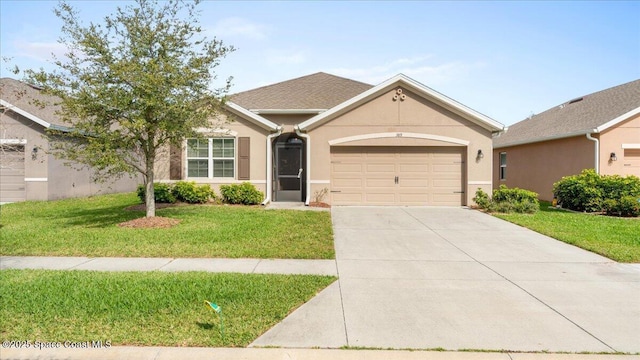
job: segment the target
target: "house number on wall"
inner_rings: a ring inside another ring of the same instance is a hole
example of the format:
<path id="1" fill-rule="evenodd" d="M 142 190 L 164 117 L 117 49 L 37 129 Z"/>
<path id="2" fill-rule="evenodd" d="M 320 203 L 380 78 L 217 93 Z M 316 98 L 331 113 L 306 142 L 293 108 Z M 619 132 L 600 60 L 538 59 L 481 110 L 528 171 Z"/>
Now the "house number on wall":
<path id="1" fill-rule="evenodd" d="M 396 137 L 402 137 L 403 135 L 404 134 L 400 132 L 396 134 Z"/>

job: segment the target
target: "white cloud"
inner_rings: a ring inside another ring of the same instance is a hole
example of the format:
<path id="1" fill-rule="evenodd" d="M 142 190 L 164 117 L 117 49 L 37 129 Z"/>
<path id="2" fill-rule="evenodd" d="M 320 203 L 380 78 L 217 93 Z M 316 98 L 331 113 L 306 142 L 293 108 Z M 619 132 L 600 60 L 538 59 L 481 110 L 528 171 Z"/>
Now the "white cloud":
<path id="1" fill-rule="evenodd" d="M 272 50 L 268 50 L 266 58 L 267 62 L 271 65 L 293 65 L 305 63 L 307 61 L 307 57 L 303 51 L 292 51 Z"/>
<path id="2" fill-rule="evenodd" d="M 52 54 L 61 60 L 68 51 L 66 46 L 57 42 L 37 42 L 15 41 L 14 46 L 18 56 L 22 56 L 34 59 L 40 61 L 45 61 L 52 60 Z"/>
<path id="3" fill-rule="evenodd" d="M 341 68 L 329 70 L 329 72 L 337 75 L 355 79 L 372 84 L 378 84 L 400 73 L 408 76 L 424 83 L 430 86 L 443 84 L 463 78 L 473 69 L 484 66 L 480 63 L 466 63 L 461 61 L 457 61 L 440 64 L 430 64 L 433 56 L 420 56 L 411 58 L 399 58 L 385 64 L 373 66 L 368 68 Z"/>
<path id="4" fill-rule="evenodd" d="M 220 20 L 210 31 L 215 36 L 221 38 L 228 36 L 239 36 L 259 40 L 263 39 L 267 37 L 266 31 L 266 27 L 260 24 L 251 22 L 250 20 L 238 17 L 231 17 Z"/>

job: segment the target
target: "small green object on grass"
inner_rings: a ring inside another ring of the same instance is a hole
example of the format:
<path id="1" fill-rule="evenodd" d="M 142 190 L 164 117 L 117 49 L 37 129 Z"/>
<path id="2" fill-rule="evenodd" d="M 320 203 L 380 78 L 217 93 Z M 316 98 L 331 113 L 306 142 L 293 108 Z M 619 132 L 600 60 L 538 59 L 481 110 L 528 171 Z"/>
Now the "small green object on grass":
<path id="1" fill-rule="evenodd" d="M 203 301 L 219 315 L 220 321 L 220 330 L 223 343 L 224 341 L 224 328 L 223 321 L 222 310 L 220 306 L 207 300 Z"/>

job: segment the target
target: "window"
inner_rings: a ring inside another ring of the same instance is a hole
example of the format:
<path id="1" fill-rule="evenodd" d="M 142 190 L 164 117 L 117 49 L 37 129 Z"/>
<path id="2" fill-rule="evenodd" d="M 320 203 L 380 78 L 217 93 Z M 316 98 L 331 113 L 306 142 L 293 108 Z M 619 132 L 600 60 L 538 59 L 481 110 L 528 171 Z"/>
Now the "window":
<path id="1" fill-rule="evenodd" d="M 187 177 L 215 178 L 228 177 L 233 178 L 235 166 L 235 138 L 211 138 L 207 139 L 187 139 Z"/>
<path id="2" fill-rule="evenodd" d="M 506 172 L 507 160 L 507 156 L 506 152 L 501 152 L 500 155 L 500 163 L 499 172 L 500 180 L 506 180 Z"/>

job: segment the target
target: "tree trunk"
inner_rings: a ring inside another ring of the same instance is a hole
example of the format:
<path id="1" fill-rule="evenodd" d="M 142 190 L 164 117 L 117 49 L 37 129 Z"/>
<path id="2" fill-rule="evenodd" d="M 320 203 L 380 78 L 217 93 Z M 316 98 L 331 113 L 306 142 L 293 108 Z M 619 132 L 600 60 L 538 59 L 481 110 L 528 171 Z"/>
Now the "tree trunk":
<path id="1" fill-rule="evenodd" d="M 153 161 L 147 161 L 146 178 L 146 192 L 145 197 L 146 213 L 146 217 L 155 217 L 155 207 L 154 184 L 154 166 Z"/>

